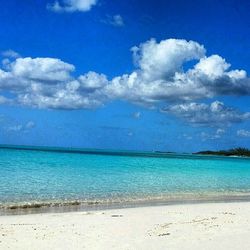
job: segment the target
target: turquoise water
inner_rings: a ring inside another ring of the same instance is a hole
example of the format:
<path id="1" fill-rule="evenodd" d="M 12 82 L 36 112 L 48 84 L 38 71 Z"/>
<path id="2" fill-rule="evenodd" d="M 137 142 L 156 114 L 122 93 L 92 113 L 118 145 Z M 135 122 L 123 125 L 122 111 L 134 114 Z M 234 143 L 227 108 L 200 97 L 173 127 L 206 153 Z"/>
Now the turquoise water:
<path id="1" fill-rule="evenodd" d="M 128 152 L 114 152 L 117 154 L 112 156 L 112 150 L 105 154 L 94 154 L 95 152 L 76 153 L 64 151 L 58 152 L 49 151 L 5 149 L 0 148 L 0 203 L 2 207 L 12 204 L 17 204 L 46 202 L 52 204 L 57 202 L 64 203 L 73 201 L 88 202 L 92 201 L 107 202 L 113 202 L 162 199 L 190 197 L 199 197 L 237 195 L 248 195 L 250 191 L 250 160 L 241 158 L 185 155 L 143 153 L 135 154 Z"/>

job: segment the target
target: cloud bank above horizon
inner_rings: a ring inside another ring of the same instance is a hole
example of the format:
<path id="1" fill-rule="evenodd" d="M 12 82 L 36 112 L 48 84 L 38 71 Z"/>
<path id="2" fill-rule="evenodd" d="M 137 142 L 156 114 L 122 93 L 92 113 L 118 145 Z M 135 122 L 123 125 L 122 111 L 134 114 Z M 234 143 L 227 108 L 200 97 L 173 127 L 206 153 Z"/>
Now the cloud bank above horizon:
<path id="1" fill-rule="evenodd" d="M 216 126 L 240 122 L 250 119 L 250 113 L 245 113 L 227 106 L 221 101 L 214 101 L 209 104 L 201 102 L 208 99 L 220 98 L 222 96 L 250 96 L 250 81 L 245 70 L 231 70 L 230 65 L 225 59 L 218 55 L 207 56 L 204 46 L 194 41 L 189 41 L 181 39 L 168 39 L 158 42 L 153 38 L 137 46 L 131 48 L 135 69 L 129 74 L 124 74 L 110 79 L 104 74 L 91 71 L 74 77 L 75 66 L 56 58 L 40 58 L 22 57 L 17 53 L 11 50 L 3 53 L 2 67 L 0 71 L 0 104 L 17 105 L 48 109 L 88 109 L 100 107 L 109 102 L 117 100 L 123 100 L 134 104 L 157 109 L 180 118 L 191 124 L 207 125 L 212 124 Z"/>

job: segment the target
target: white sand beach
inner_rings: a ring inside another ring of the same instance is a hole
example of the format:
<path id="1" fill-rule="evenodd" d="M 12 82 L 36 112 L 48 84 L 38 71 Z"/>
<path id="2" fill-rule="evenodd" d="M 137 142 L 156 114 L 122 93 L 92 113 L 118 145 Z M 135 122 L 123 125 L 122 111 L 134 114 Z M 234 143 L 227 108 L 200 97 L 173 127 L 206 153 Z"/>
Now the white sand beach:
<path id="1" fill-rule="evenodd" d="M 0 216 L 0 249 L 115 249 L 127 250 L 134 249 L 204 249 L 238 249 L 242 250 L 250 248 L 250 202 L 239 202 L 235 203 L 186 204 L 180 205 L 158 206 L 117 209 L 83 212 L 55 213 L 47 213 L 41 214 Z"/>

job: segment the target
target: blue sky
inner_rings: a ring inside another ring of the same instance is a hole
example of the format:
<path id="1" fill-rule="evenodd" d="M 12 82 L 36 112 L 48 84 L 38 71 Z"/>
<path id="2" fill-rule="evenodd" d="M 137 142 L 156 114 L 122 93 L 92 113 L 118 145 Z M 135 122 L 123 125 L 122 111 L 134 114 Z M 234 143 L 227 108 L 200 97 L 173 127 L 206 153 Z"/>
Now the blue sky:
<path id="1" fill-rule="evenodd" d="M 0 144 L 13 144 L 39 145 L 113 149 L 154 150 L 189 152 L 207 149 L 221 149 L 239 146 L 250 147 L 250 59 L 250 21 L 248 16 L 250 9 L 249 1 L 222 0 L 218 1 L 140 1 L 136 0 L 120 1 L 96 0 L 47 0 L 27 1 L 9 0 L 4 3 L 0 11 L 1 30 L 0 35 L 1 64 L 0 71 Z"/>

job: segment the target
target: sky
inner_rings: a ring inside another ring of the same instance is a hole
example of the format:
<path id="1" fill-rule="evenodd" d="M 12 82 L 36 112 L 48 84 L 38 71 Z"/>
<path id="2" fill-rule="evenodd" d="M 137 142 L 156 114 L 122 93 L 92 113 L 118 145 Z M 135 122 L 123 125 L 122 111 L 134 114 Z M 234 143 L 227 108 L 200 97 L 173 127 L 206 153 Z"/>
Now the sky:
<path id="1" fill-rule="evenodd" d="M 113 0 L 9 0 L 1 4 L 0 16 L 0 144 L 8 144 L 89 148 L 131 150 L 190 152 L 225 149 L 242 146 L 250 148 L 250 21 L 249 16 L 250 2 L 241 0 L 177 0 L 173 1 L 163 0 L 146 1 L 132 0 L 123 1 Z"/>

